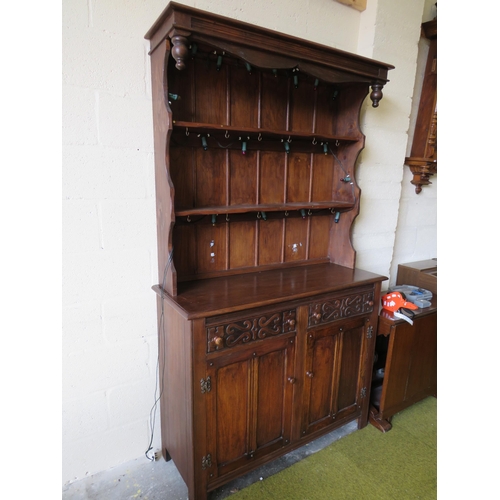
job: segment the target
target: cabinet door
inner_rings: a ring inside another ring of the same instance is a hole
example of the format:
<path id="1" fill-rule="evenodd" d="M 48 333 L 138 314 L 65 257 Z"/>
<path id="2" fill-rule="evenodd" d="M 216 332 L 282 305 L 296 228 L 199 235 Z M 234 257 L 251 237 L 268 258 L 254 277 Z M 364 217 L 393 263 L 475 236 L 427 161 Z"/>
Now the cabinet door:
<path id="1" fill-rule="evenodd" d="M 416 318 L 413 325 L 403 322 L 391 329 L 384 380 L 384 384 L 380 404 L 380 410 L 382 418 L 388 418 L 405 408 L 431 394 L 436 394 L 437 386 L 437 314 L 432 314 Z"/>
<path id="2" fill-rule="evenodd" d="M 362 366 L 361 358 L 366 329 L 370 326 L 368 320 L 364 318 L 358 318 L 349 321 L 337 322 L 324 326 L 310 329 L 307 333 L 307 348 L 304 383 L 302 425 L 301 429 L 302 437 L 321 430 L 346 417 L 356 418 L 360 412 L 359 398 L 365 395 L 360 385 Z"/>
<path id="3" fill-rule="evenodd" d="M 246 349 L 221 355 L 207 362 L 207 374 L 210 378 L 210 390 L 207 394 L 207 451 L 210 455 L 211 467 L 209 474 L 209 482 L 242 467 L 250 466 L 259 458 L 290 443 L 294 373 L 295 335 L 277 339 L 267 339 Z"/>

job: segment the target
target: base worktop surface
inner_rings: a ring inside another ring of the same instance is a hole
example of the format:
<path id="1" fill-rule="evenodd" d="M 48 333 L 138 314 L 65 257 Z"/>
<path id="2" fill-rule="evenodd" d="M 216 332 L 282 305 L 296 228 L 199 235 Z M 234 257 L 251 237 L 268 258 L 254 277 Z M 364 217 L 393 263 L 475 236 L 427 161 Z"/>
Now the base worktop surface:
<path id="1" fill-rule="evenodd" d="M 242 310 L 251 307 L 257 307 L 275 304 L 280 302 L 306 298 L 311 296 L 384 281 L 387 277 L 358 269 L 353 269 L 333 264 L 318 264 L 312 265 L 266 271 L 179 283 L 179 294 L 174 297 L 169 295 L 158 285 L 153 288 L 157 293 L 166 299 L 186 318 L 192 319 Z"/>

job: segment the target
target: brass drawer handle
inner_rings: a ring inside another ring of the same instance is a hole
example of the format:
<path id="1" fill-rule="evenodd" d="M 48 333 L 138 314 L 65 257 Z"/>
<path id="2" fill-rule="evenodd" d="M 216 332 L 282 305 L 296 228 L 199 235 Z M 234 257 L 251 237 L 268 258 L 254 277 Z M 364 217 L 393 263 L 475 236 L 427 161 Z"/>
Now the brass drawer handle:
<path id="1" fill-rule="evenodd" d="M 216 346 L 220 347 L 223 343 L 224 340 L 223 337 L 215 337 L 213 340 Z"/>

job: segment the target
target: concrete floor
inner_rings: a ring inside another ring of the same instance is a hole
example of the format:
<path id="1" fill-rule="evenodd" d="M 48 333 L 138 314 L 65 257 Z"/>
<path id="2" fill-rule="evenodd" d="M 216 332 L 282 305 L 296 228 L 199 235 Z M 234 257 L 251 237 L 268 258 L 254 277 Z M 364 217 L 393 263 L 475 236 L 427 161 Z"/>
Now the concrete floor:
<path id="1" fill-rule="evenodd" d="M 151 462 L 144 457 L 121 465 L 69 484 L 63 487 L 62 500 L 124 500 L 133 499 L 156 500 L 188 500 L 187 487 L 178 472 L 173 461 L 165 462 L 163 458 L 155 462 Z M 212 492 L 209 496 L 210 500 L 221 500 L 253 483 L 275 474 L 308 456 L 324 448 L 342 437 L 354 432 L 357 428 L 357 422 L 352 422 L 298 449 L 287 454 Z"/>

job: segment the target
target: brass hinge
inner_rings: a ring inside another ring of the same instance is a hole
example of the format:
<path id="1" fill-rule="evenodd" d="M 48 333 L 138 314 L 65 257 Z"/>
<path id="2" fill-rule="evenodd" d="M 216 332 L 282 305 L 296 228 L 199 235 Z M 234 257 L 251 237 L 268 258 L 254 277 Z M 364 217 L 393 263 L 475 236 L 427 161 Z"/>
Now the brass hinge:
<path id="1" fill-rule="evenodd" d="M 202 458 L 202 469 L 205 470 L 206 468 L 210 468 L 212 465 L 211 459 L 211 455 L 209 454 L 206 455 L 208 456 Z"/>
<path id="2" fill-rule="evenodd" d="M 205 379 L 201 379 L 200 381 L 201 393 L 203 394 L 211 391 L 211 379 L 209 375 L 205 381 Z"/>
<path id="3" fill-rule="evenodd" d="M 367 330 L 367 338 L 370 339 L 372 338 L 373 334 L 373 326 L 369 326 Z"/>
<path id="4" fill-rule="evenodd" d="M 364 386 L 361 390 L 360 394 L 361 398 L 367 397 L 366 396 L 367 392 L 367 388 L 365 387 Z"/>

